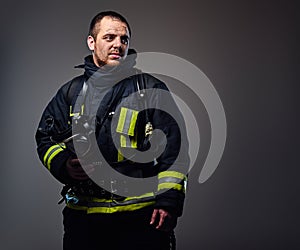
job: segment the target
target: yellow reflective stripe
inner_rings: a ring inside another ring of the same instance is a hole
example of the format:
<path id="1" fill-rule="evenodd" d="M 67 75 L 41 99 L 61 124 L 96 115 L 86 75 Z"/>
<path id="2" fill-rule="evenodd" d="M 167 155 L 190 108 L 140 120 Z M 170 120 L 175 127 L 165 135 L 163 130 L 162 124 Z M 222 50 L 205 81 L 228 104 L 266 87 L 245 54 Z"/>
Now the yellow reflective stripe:
<path id="1" fill-rule="evenodd" d="M 59 153 L 63 151 L 64 149 L 61 148 L 57 150 L 52 154 L 51 155 L 48 160 L 47 165 L 48 170 L 50 170 L 51 166 L 51 162 L 54 157 Z"/>
<path id="2" fill-rule="evenodd" d="M 84 210 L 88 212 L 86 213 L 111 213 L 125 211 L 132 211 L 152 205 L 155 203 L 154 198 L 154 192 L 149 192 L 151 193 L 147 193 L 140 196 L 132 197 L 128 197 L 122 201 L 118 201 L 111 199 L 103 199 L 92 197 L 87 197 L 83 196 L 77 197 L 83 202 L 91 202 L 90 204 L 92 204 L 92 202 L 98 203 L 103 203 L 103 206 L 83 205 L 79 205 L 72 203 L 66 203 L 66 206 L 73 209 L 80 210 Z M 146 201 L 142 201 L 143 199 L 144 198 L 151 198 L 151 200 Z M 127 202 L 132 201 L 133 203 L 125 205 L 123 204 L 129 203 Z M 141 199 L 141 201 L 138 200 Z"/>
<path id="3" fill-rule="evenodd" d="M 88 197 L 80 196 L 79 199 L 82 200 L 92 202 L 112 202 L 115 200 L 111 199 L 102 199 L 94 197 Z M 149 197 L 154 197 L 154 193 L 153 192 L 149 192 L 139 196 L 134 196 L 128 197 L 124 199 L 123 202 L 126 201 L 134 200 L 138 201 L 136 200 Z M 122 201 L 120 202 L 121 204 L 122 202 Z"/>
<path id="4" fill-rule="evenodd" d="M 60 148 L 60 146 L 58 145 L 54 145 L 50 147 L 46 152 L 44 156 L 43 161 L 44 165 L 46 165 L 46 162 L 48 158 L 50 153 L 56 149 Z"/>
<path id="5" fill-rule="evenodd" d="M 120 133 L 125 134 L 132 136 L 134 136 L 134 132 L 137 119 L 138 115 L 138 111 L 130 109 L 123 107 L 121 107 L 120 114 L 116 131 Z"/>
<path id="6" fill-rule="evenodd" d="M 176 183 L 160 183 L 158 186 L 158 191 L 162 190 L 163 189 L 174 189 L 176 190 L 185 192 L 184 186 L 180 184 Z"/>
<path id="7" fill-rule="evenodd" d="M 116 130 L 116 132 L 121 133 L 120 138 L 120 146 L 123 147 L 133 148 L 137 148 L 137 138 L 134 132 L 135 132 L 135 127 L 138 115 L 138 111 L 130 109 L 123 107 L 121 107 L 120 114 Z"/>
<path id="8" fill-rule="evenodd" d="M 128 205 L 124 206 L 108 207 L 91 207 L 81 206 L 74 204 L 67 203 L 66 206 L 72 209 L 79 210 L 83 210 L 87 212 L 88 214 L 91 213 L 111 213 L 127 211 L 132 211 L 146 207 L 152 205 L 154 205 L 155 201 L 150 201 L 152 202 L 147 202 L 135 204 Z"/>
<path id="9" fill-rule="evenodd" d="M 164 172 L 160 172 L 158 175 L 159 180 L 160 178 L 169 177 L 174 177 L 180 179 L 185 179 L 186 177 L 187 176 L 179 172 L 175 171 L 162 171 Z"/>
<path id="10" fill-rule="evenodd" d="M 126 118 L 126 114 L 128 109 L 127 109 L 123 107 L 121 107 L 120 116 L 118 121 L 118 125 L 117 126 L 116 131 L 120 133 L 123 133 L 123 129 Z"/>
<path id="11" fill-rule="evenodd" d="M 158 174 L 159 183 L 158 186 L 158 191 L 162 190 L 163 189 L 173 189 L 184 192 L 185 194 L 186 190 L 185 186 L 186 187 L 185 183 L 187 179 L 186 175 L 176 171 L 164 171 Z M 180 183 L 182 180 L 184 185 L 183 185 Z"/>
<path id="12" fill-rule="evenodd" d="M 120 135 L 120 146 L 122 147 L 126 147 L 127 143 L 127 139 L 124 135 Z"/>
<path id="13" fill-rule="evenodd" d="M 129 127 L 128 131 L 128 135 L 134 136 L 134 132 L 136 121 L 137 121 L 138 111 L 132 110 L 131 109 L 132 113 L 132 114 Z"/>
<path id="14" fill-rule="evenodd" d="M 57 145 L 54 145 L 50 147 L 47 151 L 43 159 L 44 164 L 48 169 L 49 171 L 51 166 L 51 164 L 50 166 L 52 160 L 56 155 L 64 150 L 61 146 Z"/>
<path id="15" fill-rule="evenodd" d="M 131 148 L 137 148 L 137 142 L 136 137 L 130 137 L 126 135 L 120 135 L 120 146 L 126 148 L 124 147 Z"/>
<path id="16" fill-rule="evenodd" d="M 72 109 L 74 107 L 70 106 L 70 110 L 69 115 L 70 117 L 75 116 L 80 114 L 78 113 L 74 113 L 73 114 Z"/>
<path id="17" fill-rule="evenodd" d="M 80 112 L 75 113 L 71 112 L 74 110 L 72 110 L 73 108 L 74 107 L 70 106 L 70 110 L 69 115 L 70 117 L 77 116 L 80 114 L 82 115 L 84 111 L 84 103 L 81 107 L 81 108 Z"/>
<path id="18" fill-rule="evenodd" d="M 124 159 L 124 157 L 120 151 L 119 149 L 118 152 L 118 162 L 125 160 Z"/>
<path id="19" fill-rule="evenodd" d="M 110 213 L 128 211 L 132 211 L 146 207 L 152 205 L 154 205 L 155 201 L 150 201 L 152 202 L 147 202 L 134 204 L 122 206 L 110 207 L 91 207 L 87 209 L 87 213 Z"/>

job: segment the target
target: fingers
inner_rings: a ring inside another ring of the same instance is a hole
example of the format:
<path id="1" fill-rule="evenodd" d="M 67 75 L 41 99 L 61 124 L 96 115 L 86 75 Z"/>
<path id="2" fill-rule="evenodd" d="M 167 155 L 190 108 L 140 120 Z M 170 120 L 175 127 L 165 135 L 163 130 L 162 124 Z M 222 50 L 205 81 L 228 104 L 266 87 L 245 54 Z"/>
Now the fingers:
<path id="1" fill-rule="evenodd" d="M 66 167 L 67 171 L 69 175 L 72 179 L 79 180 L 81 180 L 80 181 L 89 179 L 89 176 L 94 172 L 95 168 L 95 166 L 91 164 L 84 165 L 83 168 L 80 164 L 80 163 L 79 159 L 74 159 L 70 158 L 67 160 Z"/>
<path id="2" fill-rule="evenodd" d="M 155 221 L 158 213 L 158 209 L 154 209 L 154 211 L 153 211 L 150 223 L 151 225 L 154 224 Z"/>
<path id="3" fill-rule="evenodd" d="M 169 213 L 166 210 L 162 209 L 154 209 L 154 211 L 153 211 L 150 223 L 152 225 L 154 225 L 155 221 L 159 220 L 158 221 L 158 223 L 156 227 L 155 228 L 160 230 L 164 230 L 165 222 L 167 217 L 171 217 Z"/>
<path id="4" fill-rule="evenodd" d="M 164 223 L 166 218 L 168 215 L 168 214 L 165 210 L 161 209 L 159 209 L 160 219 L 158 225 L 157 224 L 156 229 L 162 229 Z"/>

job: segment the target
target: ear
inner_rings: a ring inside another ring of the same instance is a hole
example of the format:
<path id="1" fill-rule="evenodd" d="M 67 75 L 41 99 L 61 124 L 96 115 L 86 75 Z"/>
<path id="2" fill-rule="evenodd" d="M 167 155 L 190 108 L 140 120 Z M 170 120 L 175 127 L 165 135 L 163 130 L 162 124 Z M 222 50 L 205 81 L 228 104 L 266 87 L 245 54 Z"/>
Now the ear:
<path id="1" fill-rule="evenodd" d="M 94 51 L 95 41 L 93 37 L 89 35 L 87 38 L 87 44 L 90 50 L 93 51 Z"/>

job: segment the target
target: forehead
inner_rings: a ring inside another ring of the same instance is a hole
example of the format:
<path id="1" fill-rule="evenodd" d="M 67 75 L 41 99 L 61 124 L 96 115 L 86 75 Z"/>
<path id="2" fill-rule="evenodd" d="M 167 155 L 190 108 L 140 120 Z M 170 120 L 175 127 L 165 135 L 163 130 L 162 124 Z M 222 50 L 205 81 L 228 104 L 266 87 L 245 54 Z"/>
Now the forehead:
<path id="1" fill-rule="evenodd" d="M 129 32 L 126 23 L 123 22 L 118 19 L 106 16 L 101 21 L 96 24 L 96 29 L 98 30 L 98 34 L 113 33 L 113 34 L 128 35 L 129 37 Z"/>

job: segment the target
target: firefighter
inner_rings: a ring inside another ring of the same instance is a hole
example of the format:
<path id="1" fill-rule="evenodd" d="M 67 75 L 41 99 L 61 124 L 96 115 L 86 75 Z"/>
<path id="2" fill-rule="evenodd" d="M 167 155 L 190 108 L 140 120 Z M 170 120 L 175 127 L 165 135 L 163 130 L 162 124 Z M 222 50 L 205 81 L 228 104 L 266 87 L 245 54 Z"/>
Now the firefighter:
<path id="1" fill-rule="evenodd" d="M 178 219 L 182 214 L 186 188 L 187 171 L 189 163 L 187 142 L 183 119 L 165 84 L 151 75 L 143 73 L 135 68 L 135 51 L 129 48 L 131 37 L 130 26 L 123 16 L 113 11 L 106 11 L 98 14 L 91 21 L 87 43 L 92 53 L 85 58 L 84 64 L 77 67 L 85 70 L 83 74 L 73 79 L 62 86 L 46 107 L 42 115 L 36 134 L 37 149 L 39 157 L 43 164 L 58 181 L 65 185 L 61 194 L 66 205 L 63 210 L 63 221 L 64 227 L 63 250 L 88 249 L 175 249 L 174 230 Z M 147 178 L 155 178 L 147 188 L 136 188 L 127 181 L 128 178 L 143 180 Z M 146 162 L 141 162 L 135 158 L 136 152 L 147 153 L 153 145 L 157 145 Z M 165 104 L 173 106 L 175 117 L 162 110 L 161 105 Z M 154 130 L 162 131 L 166 137 L 157 136 L 155 141 Z M 161 138 L 165 138 L 165 144 L 161 147 Z M 163 148 L 159 155 L 154 153 L 159 149 Z M 109 163 L 109 170 L 102 166 Z M 122 175 L 113 175 L 115 170 Z M 73 132 L 77 126 L 78 133 Z"/>

